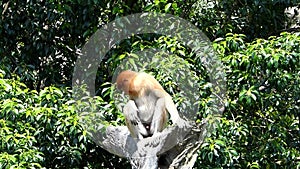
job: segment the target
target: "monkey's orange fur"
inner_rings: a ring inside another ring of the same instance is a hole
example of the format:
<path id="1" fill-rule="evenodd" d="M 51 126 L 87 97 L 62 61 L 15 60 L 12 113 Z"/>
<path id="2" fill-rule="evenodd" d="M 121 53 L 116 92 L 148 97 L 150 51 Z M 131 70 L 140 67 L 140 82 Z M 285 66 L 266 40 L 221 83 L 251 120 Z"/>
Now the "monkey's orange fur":
<path id="1" fill-rule="evenodd" d="M 122 72 L 118 75 L 116 82 L 117 82 L 117 87 L 122 90 L 127 94 L 129 95 L 131 99 L 144 95 L 147 90 L 157 89 L 160 90 L 165 93 L 165 91 L 163 88 L 156 79 L 152 76 L 146 73 L 138 73 L 133 71 L 127 70 Z"/>

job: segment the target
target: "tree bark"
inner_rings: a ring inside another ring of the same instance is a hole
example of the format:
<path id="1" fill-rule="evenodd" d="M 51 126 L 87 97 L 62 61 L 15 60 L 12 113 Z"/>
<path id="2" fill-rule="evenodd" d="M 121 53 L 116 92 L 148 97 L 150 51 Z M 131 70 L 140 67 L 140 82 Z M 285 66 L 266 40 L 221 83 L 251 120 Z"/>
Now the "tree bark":
<path id="1" fill-rule="evenodd" d="M 197 125 L 191 122 L 185 121 L 181 119 L 179 122 L 174 125 L 168 127 L 162 131 L 159 135 L 146 138 L 140 140 L 136 140 L 132 138 L 126 126 L 108 126 L 104 132 L 96 132 L 92 133 L 93 140 L 103 148 L 111 153 L 127 159 L 130 161 L 133 169 L 173 169 L 178 168 L 187 169 L 192 168 L 197 158 L 197 149 L 199 149 L 205 137 L 208 123 L 207 120 L 203 120 L 200 124 Z"/>

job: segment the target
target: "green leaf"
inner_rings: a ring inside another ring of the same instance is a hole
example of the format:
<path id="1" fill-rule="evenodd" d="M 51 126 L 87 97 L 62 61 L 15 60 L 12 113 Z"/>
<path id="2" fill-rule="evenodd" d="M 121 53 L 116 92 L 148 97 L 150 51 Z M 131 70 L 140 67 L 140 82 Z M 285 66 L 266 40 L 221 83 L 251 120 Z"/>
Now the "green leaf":
<path id="1" fill-rule="evenodd" d="M 208 159 L 211 164 L 213 160 L 213 152 L 209 152 L 208 155 Z"/>
<path id="2" fill-rule="evenodd" d="M 168 3 L 165 7 L 164 11 L 165 9 L 165 12 L 169 12 L 170 6 L 171 8 L 172 3 Z"/>
<path id="3" fill-rule="evenodd" d="M 225 146 L 226 145 L 224 141 L 220 140 L 216 140 L 215 142 L 217 142 L 215 143 L 221 146 Z"/>

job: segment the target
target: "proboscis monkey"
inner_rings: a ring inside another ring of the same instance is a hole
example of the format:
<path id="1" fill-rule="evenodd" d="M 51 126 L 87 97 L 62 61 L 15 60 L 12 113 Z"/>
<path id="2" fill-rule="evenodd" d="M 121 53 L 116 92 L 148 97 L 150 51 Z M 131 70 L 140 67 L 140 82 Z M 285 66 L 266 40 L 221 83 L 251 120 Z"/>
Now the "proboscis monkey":
<path id="1" fill-rule="evenodd" d="M 126 124 L 133 138 L 142 139 L 146 137 L 150 137 L 162 131 L 165 127 L 168 120 L 168 112 L 170 115 L 170 117 L 173 123 L 176 123 L 176 121 L 179 117 L 179 115 L 175 105 L 172 100 L 172 97 L 168 94 L 154 77 L 146 73 L 140 73 L 128 70 L 127 70 L 120 73 L 117 78 L 116 82 L 117 84 L 117 88 L 125 92 L 125 94 L 129 95 L 129 99 L 130 99 L 123 109 L 123 113 L 125 117 Z"/>

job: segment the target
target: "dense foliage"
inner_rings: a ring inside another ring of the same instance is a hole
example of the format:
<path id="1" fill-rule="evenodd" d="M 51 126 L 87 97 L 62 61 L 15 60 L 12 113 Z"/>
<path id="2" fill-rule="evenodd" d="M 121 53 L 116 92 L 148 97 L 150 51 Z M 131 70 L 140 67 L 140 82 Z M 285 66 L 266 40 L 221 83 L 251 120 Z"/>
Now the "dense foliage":
<path id="1" fill-rule="evenodd" d="M 259 168 L 295 168 L 300 166 L 299 152 L 300 116 L 299 112 L 300 78 L 300 53 L 299 48 L 300 38 L 299 33 L 292 35 L 284 32 L 280 37 L 271 37 L 267 40 L 263 39 L 258 39 L 251 43 L 244 43 L 243 38 L 246 36 L 229 34 L 226 38 L 217 40 L 215 44 L 217 50 L 222 58 L 223 62 L 226 66 L 228 90 L 228 104 L 223 118 L 220 118 L 220 123 L 212 138 L 208 138 L 200 153 L 200 162 L 199 166 L 201 169 L 204 165 L 210 168 L 216 167 Z"/>
<path id="2" fill-rule="evenodd" d="M 98 168 L 101 166 L 105 168 L 110 168 L 116 163 L 120 164 L 124 161 L 105 152 L 100 148 L 91 140 L 87 138 L 87 131 L 83 129 L 78 113 L 77 113 L 69 90 L 65 89 L 59 89 L 55 87 L 48 87 L 39 92 L 27 88 L 24 84 L 18 81 L 20 80 L 0 79 L 0 107 L 1 111 L 0 116 L 0 168 L 40 168 L 44 167 L 55 168 L 81 168 L 85 167 Z M 101 98 L 97 97 L 93 100 L 96 100 L 95 106 L 99 106 L 104 103 Z M 0 75 L 3 78 L 3 71 Z"/>
<path id="3" fill-rule="evenodd" d="M 127 0 L 123 1 L 83 1 L 79 0 L 21 1 L 12 0 L 2 2 L 0 27 L 0 168 L 121 168 L 131 168 L 127 161 L 115 156 L 98 147 L 88 136 L 75 107 L 82 104 L 82 110 L 86 106 L 82 102 L 73 100 L 70 88 L 73 68 L 80 49 L 97 29 L 118 17 L 134 13 L 148 11 L 174 14 L 190 21 L 203 31 L 213 41 L 213 46 L 225 67 L 227 82 L 227 101 L 223 116 L 217 118 L 216 129 L 209 135 L 199 151 L 195 168 L 295 168 L 300 167 L 300 52 L 300 34 L 296 32 L 282 32 L 287 26 L 285 20 L 284 11 L 286 7 L 296 5 L 297 1 L 245 0 L 238 1 L 230 0 L 223 1 L 215 0 L 186 1 L 180 0 L 172 2 L 164 0 L 156 0 L 152 2 Z M 173 52 L 174 56 L 182 58 L 184 63 L 190 66 L 200 86 L 200 106 L 198 121 L 204 116 L 209 102 L 207 84 L 209 76 L 203 67 L 199 66 L 197 58 L 190 54 L 190 50 L 171 37 L 148 34 L 134 36 L 123 41 L 106 55 L 99 69 L 96 80 L 98 96 L 91 99 L 95 107 L 105 107 L 105 118 L 116 125 L 123 123 L 123 118 L 116 109 L 113 95 L 114 89 L 111 85 L 112 73 L 124 58 L 135 57 L 137 51 L 154 48 Z M 170 72 L 165 71 L 176 61 L 171 58 L 159 66 L 152 65 L 151 70 L 168 92 L 172 93 L 176 102 L 182 105 L 174 79 L 169 78 Z"/>
<path id="4" fill-rule="evenodd" d="M 268 0 L 255 0 L 251 1 L 245 0 L 240 1 L 230 0 L 189 0 L 187 1 L 179 0 L 172 2 L 165 0 L 156 0 L 153 2 L 149 2 L 141 0 L 135 1 L 131 0 L 119 1 L 89 1 L 79 0 L 23 1 L 12 0 L 8 1 L 4 1 L 0 10 L 1 15 L 0 24 L 0 59 L 1 65 L 10 65 L 1 68 L 6 72 L 6 78 L 11 78 L 13 73 L 20 75 L 22 82 L 26 83 L 29 88 L 39 90 L 44 87 L 53 84 L 64 86 L 70 86 L 73 68 L 79 50 L 86 42 L 86 41 L 97 29 L 118 17 L 130 14 L 147 11 L 169 13 L 179 16 L 192 22 L 212 40 L 219 37 L 223 37 L 228 33 L 241 33 L 246 35 L 250 39 L 261 37 L 267 38 L 270 35 L 278 35 L 286 26 L 285 24 L 284 9 L 289 6 L 297 5 L 296 0 L 292 1 L 278 0 L 274 1 Z M 131 46 L 134 42 L 124 42 L 118 50 L 109 54 L 106 59 L 125 51 L 130 52 Z"/>

